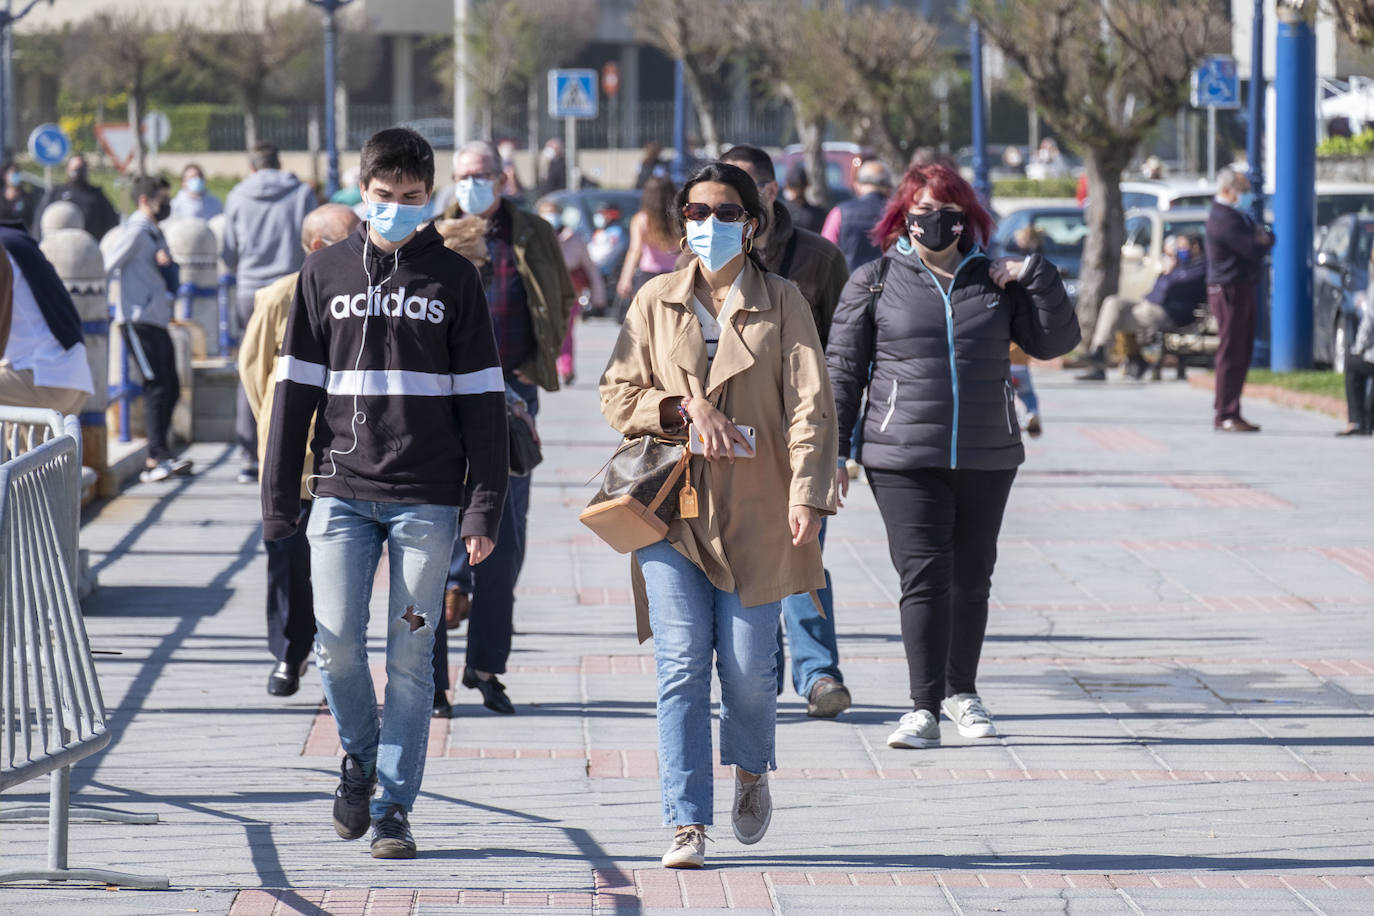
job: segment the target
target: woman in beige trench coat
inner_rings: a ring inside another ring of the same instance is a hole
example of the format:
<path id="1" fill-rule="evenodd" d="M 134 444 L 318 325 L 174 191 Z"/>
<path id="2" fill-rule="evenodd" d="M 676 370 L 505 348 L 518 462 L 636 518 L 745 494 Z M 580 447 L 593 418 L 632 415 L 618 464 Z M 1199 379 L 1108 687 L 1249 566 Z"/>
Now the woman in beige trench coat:
<path id="1" fill-rule="evenodd" d="M 736 838 L 747 845 L 761 840 L 773 813 L 766 772 L 775 767 L 776 634 L 781 598 L 825 586 L 818 539 L 821 516 L 834 513 L 837 435 L 833 399 L 822 350 L 807 302 L 791 283 L 766 272 L 748 252 L 765 216 L 754 181 L 738 167 L 711 162 L 690 179 L 677 197 L 686 247 L 698 255 L 685 268 L 651 279 L 634 298 L 600 387 L 603 414 L 624 435 L 683 435 L 689 423 L 704 443 L 690 470 L 698 506 L 672 522 L 666 540 L 635 552 L 633 567 L 641 637 L 654 636 L 658 684 L 659 763 L 665 823 L 677 829 L 662 863 L 668 867 L 702 867 L 706 827 L 713 823 L 713 777 L 710 711 L 711 662 L 715 654 L 721 686 L 721 764 L 736 767 L 731 819 Z M 752 452 L 742 426 L 754 429 Z"/>

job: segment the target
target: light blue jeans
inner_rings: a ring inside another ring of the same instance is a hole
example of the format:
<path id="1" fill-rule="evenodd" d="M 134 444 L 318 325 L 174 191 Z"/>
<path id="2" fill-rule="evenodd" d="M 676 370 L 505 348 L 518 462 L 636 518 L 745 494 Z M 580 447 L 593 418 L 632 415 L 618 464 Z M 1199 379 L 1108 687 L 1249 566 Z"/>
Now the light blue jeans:
<path id="1" fill-rule="evenodd" d="M 1029 413 L 1038 413 L 1038 399 L 1033 384 L 1029 365 L 1014 364 L 1010 366 L 1012 381 L 1015 393 Z"/>
<path id="2" fill-rule="evenodd" d="M 443 593 L 459 515 L 458 507 L 329 498 L 316 499 L 308 527 L 315 597 L 317 660 L 325 696 L 337 726 L 343 751 L 356 757 L 367 774 L 375 772 L 383 792 L 371 802 L 372 817 L 378 818 L 394 803 L 409 811 L 418 795 L 423 776 L 433 695 L 432 662 L 435 626 L 443 621 Z M 383 543 L 387 545 L 390 571 L 384 715 L 380 717 L 367 655 L 367 633 L 373 582 Z"/>
<path id="3" fill-rule="evenodd" d="M 834 604 L 830 573 L 825 571 L 826 587 L 817 592 L 825 615 L 818 612 L 809 593 L 794 594 L 781 601 L 782 616 L 777 635 L 777 693 L 783 692 L 785 659 L 784 630 L 791 649 L 793 686 L 799 696 L 807 698 L 817 679 L 828 676 L 843 684 L 843 677 L 840 671 L 834 616 Z M 823 518 L 819 538 L 823 549 L 828 522 Z"/>
<path id="4" fill-rule="evenodd" d="M 720 757 L 722 765 L 736 765 L 755 774 L 774 769 L 776 694 L 776 635 L 780 602 L 744 608 L 737 594 L 715 589 L 704 573 L 665 540 L 635 552 L 646 582 L 654 644 L 658 686 L 657 709 L 660 778 L 665 825 L 713 824 L 713 775 L 711 721 L 711 665 L 714 652 L 720 683 Z"/>

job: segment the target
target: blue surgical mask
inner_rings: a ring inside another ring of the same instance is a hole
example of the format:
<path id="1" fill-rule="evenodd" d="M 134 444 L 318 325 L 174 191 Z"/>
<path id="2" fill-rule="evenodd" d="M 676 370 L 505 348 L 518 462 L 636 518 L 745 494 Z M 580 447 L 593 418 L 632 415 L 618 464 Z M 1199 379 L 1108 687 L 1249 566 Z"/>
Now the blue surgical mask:
<path id="1" fill-rule="evenodd" d="M 206 189 L 206 183 L 204 178 L 199 175 L 186 179 L 185 186 L 190 193 L 197 195 L 203 194 Z"/>
<path id="2" fill-rule="evenodd" d="M 366 219 L 370 227 L 388 242 L 401 242 L 411 235 L 425 220 L 427 205 L 408 205 L 391 202 L 368 201 Z"/>
<path id="3" fill-rule="evenodd" d="M 606 229 L 607 219 L 604 213 L 595 213 L 592 218 L 593 226 L 597 229 Z"/>
<path id="4" fill-rule="evenodd" d="M 455 197 L 462 211 L 467 214 L 478 215 L 485 214 L 495 201 L 495 193 L 494 184 L 490 179 L 472 178 L 465 178 L 458 181 L 455 186 Z"/>
<path id="5" fill-rule="evenodd" d="M 1236 209 L 1246 213 L 1249 213 L 1253 205 L 1255 197 L 1253 192 L 1249 191 L 1240 194 L 1235 205 Z"/>
<path id="6" fill-rule="evenodd" d="M 1178 263 L 1187 263 L 1191 257 L 1191 251 L 1188 249 L 1179 249 L 1175 252 Z"/>
<path id="7" fill-rule="evenodd" d="M 689 248 L 698 255 L 705 267 L 712 272 L 718 272 L 737 256 L 741 254 L 745 221 L 726 223 L 720 221 L 713 215 L 705 221 L 687 221 L 687 239 Z"/>

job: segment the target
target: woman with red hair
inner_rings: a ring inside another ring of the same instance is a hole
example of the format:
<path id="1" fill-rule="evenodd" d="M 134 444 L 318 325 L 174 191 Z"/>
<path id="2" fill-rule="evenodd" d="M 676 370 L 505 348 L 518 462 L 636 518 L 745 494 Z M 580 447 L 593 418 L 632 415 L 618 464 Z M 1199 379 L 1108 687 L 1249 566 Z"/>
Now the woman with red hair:
<path id="1" fill-rule="evenodd" d="M 1065 354 L 1080 341 L 1079 325 L 1056 267 L 1037 253 L 1023 259 L 989 260 L 980 247 L 992 234 L 993 220 L 968 183 L 947 165 L 936 163 L 909 168 L 872 233 L 885 256 L 858 269 L 849 280 L 834 317 L 826 355 L 837 407 L 841 455 L 846 454 L 866 387 L 868 404 L 861 432 L 860 456 L 886 527 L 891 558 L 901 581 L 900 617 L 913 706 L 887 740 L 892 748 L 938 747 L 942 710 L 965 738 L 990 738 L 997 734 L 975 684 L 987 620 L 990 586 L 1002 516 L 1017 468 L 1024 459 L 1008 357 L 1011 342 L 1040 360 Z M 847 495 L 848 477 L 842 465 L 835 476 L 842 495 Z"/>

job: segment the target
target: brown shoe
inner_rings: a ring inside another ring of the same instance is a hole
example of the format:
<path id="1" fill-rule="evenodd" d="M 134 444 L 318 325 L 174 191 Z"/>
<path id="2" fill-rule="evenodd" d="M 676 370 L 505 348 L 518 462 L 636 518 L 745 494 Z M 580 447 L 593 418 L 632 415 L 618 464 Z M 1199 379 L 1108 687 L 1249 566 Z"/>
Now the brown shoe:
<path id="1" fill-rule="evenodd" d="M 469 615 L 471 607 L 471 597 L 456 587 L 452 587 L 446 590 L 444 601 L 444 610 L 446 627 L 450 630 L 457 629 L 460 625 Z"/>
<path id="2" fill-rule="evenodd" d="M 1233 432 L 1259 432 L 1262 427 L 1250 423 L 1239 417 L 1226 419 L 1216 424 L 1214 428 L 1218 431 Z"/>
<path id="3" fill-rule="evenodd" d="M 850 706 L 852 701 L 850 693 L 842 683 L 828 676 L 823 676 L 814 683 L 808 695 L 808 716 L 820 718 L 833 718 Z"/>

